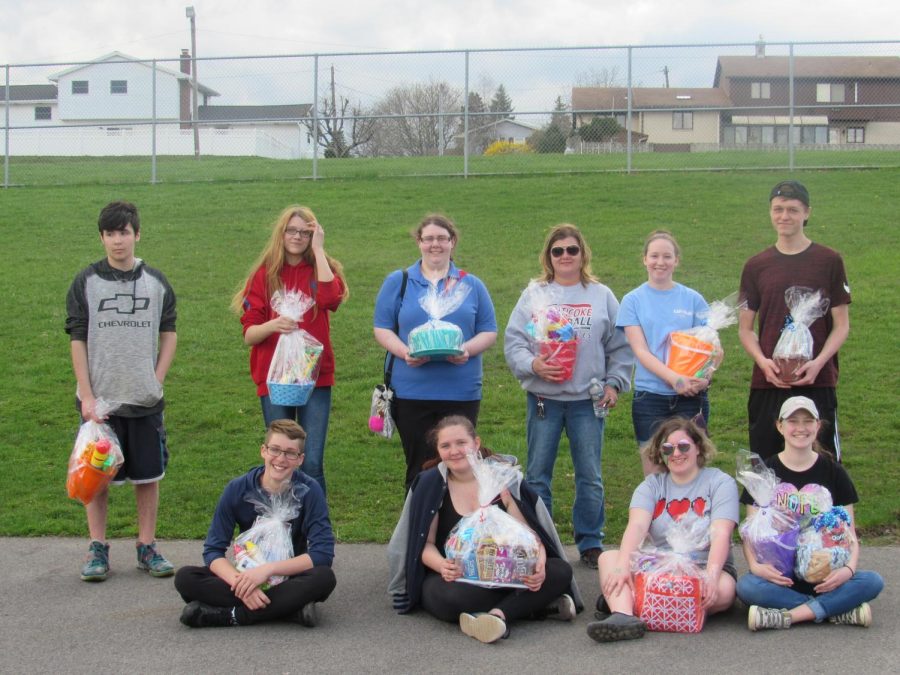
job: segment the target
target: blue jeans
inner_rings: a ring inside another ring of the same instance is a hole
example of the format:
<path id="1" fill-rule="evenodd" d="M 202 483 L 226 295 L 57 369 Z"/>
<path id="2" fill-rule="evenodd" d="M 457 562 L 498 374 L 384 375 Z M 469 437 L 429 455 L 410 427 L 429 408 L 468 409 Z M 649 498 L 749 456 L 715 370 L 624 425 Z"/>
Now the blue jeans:
<path id="1" fill-rule="evenodd" d="M 283 406 L 272 404 L 267 395 L 260 398 L 264 421 L 267 427 L 275 419 L 289 419 L 298 422 L 307 434 L 304 451 L 305 457 L 302 467 L 303 471 L 318 482 L 324 493 L 326 489 L 324 473 L 324 451 L 326 442 L 331 404 L 331 387 L 315 387 L 307 404 L 301 407 Z"/>
<path id="2" fill-rule="evenodd" d="M 701 412 L 708 425 L 710 411 L 707 392 L 703 392 L 693 397 L 689 397 L 677 395 L 661 395 L 646 391 L 635 391 L 632 406 L 632 421 L 638 445 L 643 445 L 649 441 L 659 424 L 669 418 L 675 416 L 691 418 Z"/>
<path id="3" fill-rule="evenodd" d="M 528 455 L 525 480 L 539 495 L 548 509 L 552 513 L 551 483 L 561 435 L 564 428 L 569 441 L 575 476 L 575 498 L 572 517 L 575 541 L 580 552 L 601 546 L 605 521 L 604 494 L 601 470 L 601 459 L 605 420 L 595 417 L 591 400 L 565 401 L 543 398 L 544 416 L 539 418 L 537 411 L 538 396 L 527 393 L 527 435 Z"/>
<path id="4" fill-rule="evenodd" d="M 757 605 L 763 607 L 789 610 L 806 603 L 814 613 L 816 622 L 820 622 L 828 618 L 848 611 L 877 597 L 884 585 L 883 579 L 878 573 L 870 571 L 857 571 L 852 578 L 832 591 L 821 594 L 808 594 L 799 592 L 789 587 L 780 586 L 749 573 L 738 579 L 736 593 L 745 605 Z"/>

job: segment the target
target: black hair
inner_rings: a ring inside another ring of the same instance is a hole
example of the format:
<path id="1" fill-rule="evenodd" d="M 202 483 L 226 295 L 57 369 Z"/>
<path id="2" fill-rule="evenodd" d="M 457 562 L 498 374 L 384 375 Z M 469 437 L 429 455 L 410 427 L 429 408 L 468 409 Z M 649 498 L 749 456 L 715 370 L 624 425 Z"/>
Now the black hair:
<path id="1" fill-rule="evenodd" d="M 131 224 L 135 234 L 138 234 L 140 229 L 140 220 L 138 210 L 134 204 L 124 201 L 114 201 L 105 206 L 100 213 L 98 220 L 98 228 L 101 233 L 105 231 L 124 230 L 128 224 Z"/>

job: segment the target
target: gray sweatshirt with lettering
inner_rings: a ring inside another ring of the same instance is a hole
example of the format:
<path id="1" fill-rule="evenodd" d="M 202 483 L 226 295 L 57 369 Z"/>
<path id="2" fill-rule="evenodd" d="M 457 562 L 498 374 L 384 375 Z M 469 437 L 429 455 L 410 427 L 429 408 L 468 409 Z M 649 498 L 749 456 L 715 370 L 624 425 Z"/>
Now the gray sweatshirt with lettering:
<path id="1" fill-rule="evenodd" d="M 175 332 L 176 316 L 176 298 L 170 284 L 162 273 L 137 259 L 134 268 L 126 272 L 112 268 L 105 258 L 80 271 L 70 287 L 66 299 L 67 317 L 65 327 L 71 341 L 86 342 L 90 380 L 94 396 L 119 405 L 112 413 L 124 417 L 141 417 L 161 411 L 164 407 L 163 390 L 155 375 L 160 332 Z"/>

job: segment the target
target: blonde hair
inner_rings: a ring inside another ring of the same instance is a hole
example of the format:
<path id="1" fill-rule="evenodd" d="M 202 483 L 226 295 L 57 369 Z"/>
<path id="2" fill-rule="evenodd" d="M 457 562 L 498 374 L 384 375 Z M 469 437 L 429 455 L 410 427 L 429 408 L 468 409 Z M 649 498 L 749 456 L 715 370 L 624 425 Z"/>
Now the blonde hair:
<path id="1" fill-rule="evenodd" d="M 262 266 L 266 271 L 266 291 L 269 296 L 282 289 L 281 274 L 285 261 L 284 235 L 288 224 L 294 217 L 298 217 L 306 224 L 316 221 L 316 216 L 307 206 L 293 205 L 283 210 L 274 223 L 270 237 L 264 249 L 254 263 L 241 286 L 232 298 L 230 305 L 234 313 L 241 314 L 244 310 L 243 303 L 252 278 Z M 340 262 L 326 254 L 326 259 L 333 273 L 341 280 L 344 289 L 342 300 L 349 298 L 349 288 L 343 273 L 343 267 Z M 302 255 L 302 259 L 314 267 L 315 261 L 310 239 L 310 243 Z"/>
<path id="2" fill-rule="evenodd" d="M 598 282 L 591 269 L 591 250 L 578 227 L 571 224 L 563 223 L 555 226 L 551 229 L 546 238 L 539 259 L 542 269 L 542 273 L 536 280 L 540 282 L 548 283 L 553 281 L 555 275 L 552 264 L 551 249 L 556 241 L 570 237 L 576 239 L 581 250 L 580 283 L 585 286 L 592 282 Z"/>

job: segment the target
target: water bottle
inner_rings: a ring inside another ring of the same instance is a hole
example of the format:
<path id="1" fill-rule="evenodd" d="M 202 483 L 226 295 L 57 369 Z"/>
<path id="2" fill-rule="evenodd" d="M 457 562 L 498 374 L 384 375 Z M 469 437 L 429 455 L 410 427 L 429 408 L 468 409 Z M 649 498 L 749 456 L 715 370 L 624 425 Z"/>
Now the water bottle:
<path id="1" fill-rule="evenodd" d="M 608 416 L 609 410 L 607 406 L 601 403 L 604 395 L 604 386 L 595 378 L 591 378 L 590 383 L 589 392 L 591 397 L 594 414 L 599 419 L 604 419 Z"/>

